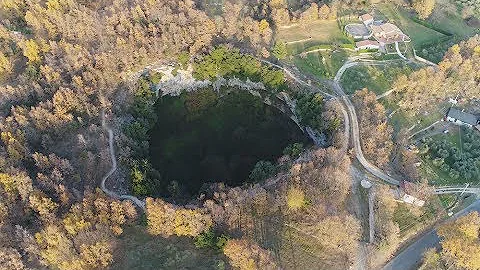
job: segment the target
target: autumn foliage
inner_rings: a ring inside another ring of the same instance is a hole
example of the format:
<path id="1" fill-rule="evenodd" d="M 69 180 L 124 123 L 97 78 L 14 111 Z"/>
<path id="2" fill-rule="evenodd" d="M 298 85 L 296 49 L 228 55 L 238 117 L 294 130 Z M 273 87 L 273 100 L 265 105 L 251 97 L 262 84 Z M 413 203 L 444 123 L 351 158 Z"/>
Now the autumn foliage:
<path id="1" fill-rule="evenodd" d="M 243 240 L 228 240 L 224 248 L 224 253 L 229 259 L 231 266 L 237 267 L 241 270 L 273 270 L 280 269 L 276 264 L 270 252 L 263 249 L 257 245 L 247 240 L 241 239 Z"/>
<path id="2" fill-rule="evenodd" d="M 438 235 L 444 239 L 441 241 L 442 251 L 441 253 L 443 258 L 447 262 L 453 262 L 454 265 L 462 269 L 470 269 L 468 270 L 480 269 L 480 217 L 479 213 L 474 211 L 463 217 L 461 217 L 454 221 L 443 225 L 438 231 Z"/>
<path id="3" fill-rule="evenodd" d="M 209 214 L 206 213 L 200 209 L 188 209 L 164 202 L 162 199 L 157 199 L 147 198 L 146 203 L 146 211 L 148 223 L 148 228 L 149 232 L 155 235 L 160 235 L 166 237 L 173 235 L 182 236 L 197 236 L 201 233 L 207 231 L 212 225 L 212 220 Z"/>

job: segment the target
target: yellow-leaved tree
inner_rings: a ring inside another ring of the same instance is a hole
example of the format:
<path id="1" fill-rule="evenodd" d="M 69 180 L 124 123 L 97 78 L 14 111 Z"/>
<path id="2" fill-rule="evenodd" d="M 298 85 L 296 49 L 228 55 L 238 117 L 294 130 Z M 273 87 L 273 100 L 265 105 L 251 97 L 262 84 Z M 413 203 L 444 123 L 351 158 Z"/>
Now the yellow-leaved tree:
<path id="1" fill-rule="evenodd" d="M 480 269 L 480 240 L 479 236 L 480 232 L 480 216 L 478 212 L 471 212 L 471 213 L 454 221 L 446 224 L 439 228 L 438 234 L 443 240 L 441 241 L 442 251 L 442 256 L 446 262 L 453 262 L 454 265 L 460 268 L 471 269 L 471 270 Z"/>
<path id="2" fill-rule="evenodd" d="M 232 239 L 228 240 L 224 248 L 224 253 L 229 259 L 231 266 L 237 267 L 241 270 L 269 270 L 280 269 L 276 264 L 271 253 L 267 250 L 263 249 L 257 245 L 247 240 L 243 239 L 240 240 Z"/>
<path id="3" fill-rule="evenodd" d="M 146 211 L 148 223 L 148 229 L 151 234 L 165 236 L 165 237 L 173 235 L 184 236 L 197 236 L 201 233 L 207 231 L 213 224 L 211 216 L 200 209 L 188 209 L 181 207 L 177 207 L 171 204 L 167 203 L 160 199 L 146 198 Z"/>

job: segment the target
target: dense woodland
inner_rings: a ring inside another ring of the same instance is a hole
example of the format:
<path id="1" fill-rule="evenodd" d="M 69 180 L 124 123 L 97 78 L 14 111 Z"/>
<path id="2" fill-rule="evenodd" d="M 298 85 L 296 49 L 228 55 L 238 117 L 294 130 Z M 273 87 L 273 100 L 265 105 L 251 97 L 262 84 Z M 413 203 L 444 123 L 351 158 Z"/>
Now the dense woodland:
<path id="1" fill-rule="evenodd" d="M 99 189 L 101 179 L 111 168 L 107 134 L 102 124 L 102 115 L 113 128 L 116 142 L 121 145 L 119 166 L 128 167 L 113 174 L 114 179 L 132 179 L 132 190 L 139 195 L 151 194 L 145 189 L 157 175 L 145 159 L 148 152 L 148 131 L 156 121 L 153 111 L 154 96 L 150 84 L 160 79 L 157 74 L 147 74 L 148 80 L 137 79 L 147 65 L 179 63 L 184 68 L 192 65 L 195 78 L 215 80 L 218 76 L 248 78 L 262 83 L 272 92 L 289 89 L 282 72 L 264 66 L 252 56 L 282 58 L 285 49 L 273 40 L 275 29 L 281 25 L 319 19 L 334 19 L 342 5 L 364 6 L 366 1 L 298 1 L 298 6 L 289 6 L 283 0 L 225 1 L 222 12 L 213 15 L 204 9 L 203 1 L 179 0 L 1 0 L 0 6 L 0 269 L 103 269 L 112 265 L 126 225 L 145 224 L 149 234 L 161 237 L 178 236 L 195 238 L 199 246 L 215 246 L 223 252 L 229 264 L 242 269 L 264 269 L 293 268 L 298 264 L 291 256 L 291 247 L 275 246 L 266 240 L 267 227 L 279 228 L 274 236 L 280 243 L 291 229 L 310 236 L 292 241 L 306 255 L 314 248 L 319 248 L 319 262 L 339 268 L 348 268 L 353 261 L 361 229 L 359 221 L 347 210 L 347 196 L 351 192 L 350 159 L 339 150 L 346 143 L 341 139 L 342 125 L 336 103 L 324 103 L 322 96 L 308 96 L 300 102 L 303 121 L 319 129 L 332 131 L 332 146 L 325 149 L 314 149 L 301 154 L 298 145 L 290 147 L 279 164 L 283 169 L 261 184 L 231 188 L 221 184 L 214 185 L 190 205 L 178 206 L 165 198 L 147 198 L 145 215 L 130 202 L 110 198 Z M 458 94 L 465 101 L 479 93 L 479 36 L 451 47 L 437 71 L 427 68 L 397 80 L 402 108 L 418 114 L 439 100 Z M 363 119 L 376 117 L 372 127 L 382 131 L 382 138 L 389 138 L 391 130 L 383 125 L 385 112 L 371 100 L 371 95 L 365 91 L 358 93 L 359 102 L 379 114 L 363 111 L 359 113 Z M 379 231 L 378 241 L 394 242 L 389 235 L 397 229 L 390 223 L 389 201 L 378 201 L 378 208 L 385 206 L 386 227 Z M 371 143 L 384 143 L 376 164 L 383 165 L 392 148 L 386 140 Z M 314 246 L 307 239 L 321 239 Z M 291 227 L 276 227 L 280 223 Z M 322 120 L 316 117 L 321 110 Z"/>
<path id="2" fill-rule="evenodd" d="M 1 207 L 0 246 L 2 257 L 0 268 L 14 269 L 48 267 L 64 269 L 86 269 L 106 267 L 112 262 L 116 236 L 122 234 L 122 224 L 136 217 L 136 211 L 132 204 L 109 199 L 95 190 L 101 178 L 109 169 L 109 156 L 105 132 L 101 125 L 100 114 L 104 110 L 109 119 L 118 113 L 123 113 L 134 98 L 146 100 L 145 95 L 135 93 L 125 83 L 130 73 L 153 61 L 176 61 L 178 55 L 192 55 L 209 49 L 214 42 L 231 42 L 255 53 L 270 47 L 272 31 L 268 22 L 258 17 L 253 9 L 242 9 L 240 3 L 226 3 L 224 17 L 212 19 L 192 1 L 41 1 L 5 0 L 0 4 L 0 73 L 0 126 L 1 132 L 0 155 L 0 187 Z M 137 108 L 139 115 L 149 108 Z"/>
<path id="3" fill-rule="evenodd" d="M 356 108 L 359 119 L 361 141 L 364 154 L 378 166 L 384 168 L 386 167 L 392 153 L 393 147 L 392 137 L 393 129 L 387 122 L 386 110 L 385 110 L 384 106 L 377 101 L 375 92 L 371 92 L 367 89 L 356 91 L 353 97 L 353 102 Z"/>
<path id="4" fill-rule="evenodd" d="M 468 102 L 479 97 L 480 89 L 480 72 L 478 63 L 480 62 L 480 36 L 478 35 L 452 46 L 446 53 L 444 58 L 439 64 L 438 70 L 432 67 L 427 67 L 413 73 L 408 76 L 400 76 L 395 83 L 396 91 L 400 95 L 399 105 L 407 114 L 414 115 L 420 115 L 429 112 L 437 106 L 440 102 L 444 102 L 450 98 L 456 98 L 462 102 Z"/>
<path id="5" fill-rule="evenodd" d="M 438 232 L 439 236 L 442 237 L 441 245 L 442 249 L 440 253 L 433 249 L 429 249 L 425 254 L 425 258 L 421 269 L 429 270 L 432 269 L 476 269 L 480 268 L 480 261 L 478 256 L 472 256 L 472 254 L 478 254 L 480 251 L 480 217 L 478 212 L 472 212 L 452 222 L 442 225 Z"/>
<path id="6" fill-rule="evenodd" d="M 180 61 L 185 65 L 195 56 L 209 51 L 214 45 L 224 43 L 241 48 L 254 54 L 267 55 L 272 42 L 271 7 L 259 3 L 245 6 L 241 3 L 226 2 L 222 17 L 209 17 L 194 1 L 38 1 L 6 0 L 1 2 L 0 17 L 1 71 L 0 120 L 1 135 L 0 154 L 0 194 L 1 200 L 0 251 L 2 255 L 1 268 L 33 268 L 86 269 L 107 267 L 114 260 L 117 238 L 123 231 L 122 226 L 137 219 L 137 211 L 133 204 L 110 199 L 97 190 L 101 177 L 111 168 L 106 133 L 101 124 L 101 115 L 104 111 L 108 122 L 117 116 L 130 115 L 135 119 L 144 118 L 145 123 L 133 124 L 116 135 L 122 141 L 124 137 L 141 137 L 146 135 L 144 127 L 154 122 L 149 106 L 131 106 L 141 104 L 151 104 L 152 97 L 147 87 L 130 86 L 131 75 L 153 61 Z M 149 230 L 154 235 L 176 235 L 197 236 L 213 227 L 228 231 L 229 219 L 245 220 L 230 214 L 220 214 L 212 210 L 180 208 L 158 199 L 147 200 L 147 211 Z M 263 81 L 268 88 L 277 89 L 283 87 L 283 74 L 256 64 L 242 76 Z M 258 255 L 265 252 L 249 240 L 228 242 L 224 249 L 227 256 L 239 248 L 247 256 L 261 257 L 259 266 L 271 261 L 268 256 Z M 207 65 L 222 65 L 226 58 L 215 59 L 218 51 L 213 50 L 211 54 L 201 58 L 195 68 L 198 78 L 206 79 L 229 74 L 220 73 L 210 74 Z M 140 161 L 147 148 L 134 142 L 127 157 L 139 158 L 132 176 L 142 175 L 148 165 Z M 236 67 L 249 67 L 239 62 L 230 75 L 239 75 Z M 175 215 L 174 224 L 158 226 Z M 232 266 L 243 263 L 232 258 Z M 222 205 L 224 200 L 219 198 L 214 204 Z M 255 63 L 249 57 L 245 63 Z M 217 219 L 223 215 L 224 223 Z M 247 207 L 243 204 L 235 207 Z"/>

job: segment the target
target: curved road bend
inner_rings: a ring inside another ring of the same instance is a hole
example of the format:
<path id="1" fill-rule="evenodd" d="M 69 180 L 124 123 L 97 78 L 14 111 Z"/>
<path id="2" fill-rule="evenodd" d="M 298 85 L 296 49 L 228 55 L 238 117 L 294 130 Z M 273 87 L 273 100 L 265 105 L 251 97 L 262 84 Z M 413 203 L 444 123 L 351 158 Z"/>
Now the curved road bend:
<path id="1" fill-rule="evenodd" d="M 366 170 L 375 176 L 383 180 L 384 181 L 394 185 L 400 185 L 399 181 L 389 176 L 382 171 L 377 167 L 367 161 L 363 154 L 360 140 L 358 118 L 354 107 L 352 103 L 344 92 L 339 82 L 341 77 L 347 68 L 352 67 L 359 64 L 358 62 L 347 62 L 340 68 L 336 75 L 332 84 L 334 91 L 342 98 L 343 102 L 349 113 L 352 131 L 352 135 L 356 156 L 359 161 Z M 381 65 L 381 63 L 377 63 L 373 62 L 367 64 L 374 65 Z"/>
<path id="2" fill-rule="evenodd" d="M 338 96 L 342 98 L 344 104 L 347 110 L 342 107 L 342 111 L 344 115 L 346 130 L 350 129 L 351 126 L 353 142 L 357 158 L 364 168 L 375 176 L 393 185 L 399 185 L 399 181 L 382 172 L 379 168 L 367 161 L 363 154 L 360 141 L 358 120 L 355 109 L 353 105 L 344 92 L 339 82 L 346 69 L 358 65 L 383 65 L 390 62 L 399 60 L 388 60 L 384 61 L 353 62 L 351 61 L 345 63 L 338 71 L 332 83 L 331 84 L 334 91 Z M 283 70 L 284 72 L 298 83 L 312 87 L 312 85 L 303 81 L 294 75 L 294 74 L 284 67 L 262 59 L 257 59 L 263 62 Z M 330 94 L 323 92 L 318 89 L 316 90 L 330 97 L 338 98 Z M 347 131 L 345 132 L 348 140 L 349 136 Z M 348 111 L 348 114 L 345 113 Z"/>
<path id="3" fill-rule="evenodd" d="M 416 241 L 412 244 L 407 247 L 390 261 L 389 263 L 384 266 L 383 270 L 411 270 L 415 269 L 419 266 L 422 261 L 424 253 L 427 249 L 440 246 L 440 240 L 437 234 L 437 230 L 433 229 L 422 236 Z M 450 221 L 454 220 L 471 212 L 475 211 L 480 212 L 480 200 L 478 200 L 463 210 L 462 210 L 447 220 Z"/>

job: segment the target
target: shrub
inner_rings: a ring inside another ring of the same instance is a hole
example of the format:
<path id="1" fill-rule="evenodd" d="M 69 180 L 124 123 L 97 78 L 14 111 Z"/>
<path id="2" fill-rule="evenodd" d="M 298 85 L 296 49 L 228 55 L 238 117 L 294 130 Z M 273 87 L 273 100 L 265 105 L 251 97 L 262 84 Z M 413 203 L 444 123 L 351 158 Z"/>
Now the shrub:
<path id="1" fill-rule="evenodd" d="M 252 171 L 249 176 L 250 179 L 254 181 L 261 181 L 265 180 L 271 176 L 276 173 L 276 168 L 274 164 L 273 164 L 269 161 L 265 161 L 261 160 L 256 163 L 253 170 Z"/>
<path id="2" fill-rule="evenodd" d="M 290 210 L 296 210 L 301 208 L 306 205 L 305 204 L 305 197 L 304 192 L 300 189 L 295 187 L 291 187 L 287 192 L 287 204 Z"/>

